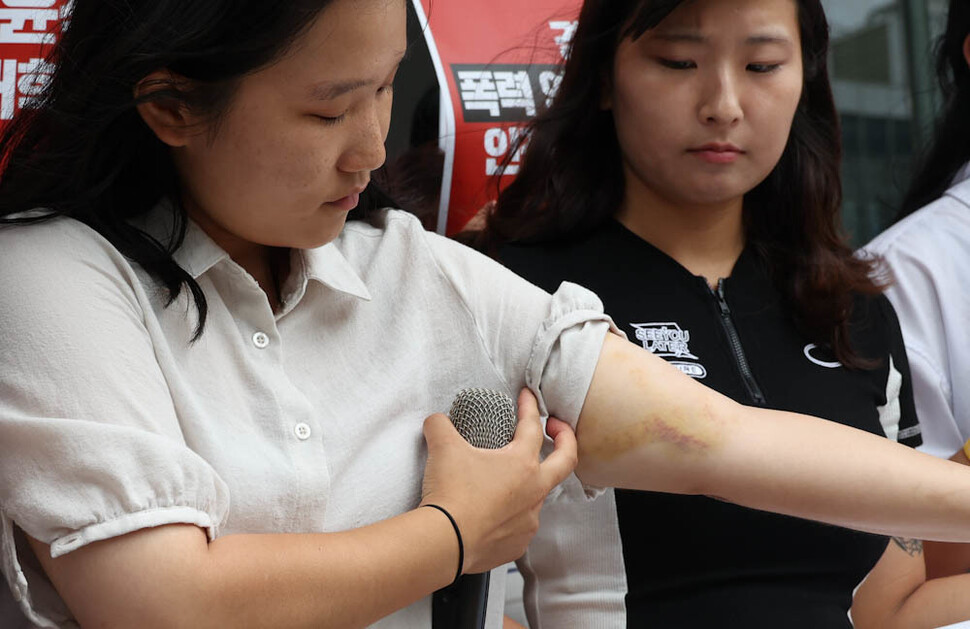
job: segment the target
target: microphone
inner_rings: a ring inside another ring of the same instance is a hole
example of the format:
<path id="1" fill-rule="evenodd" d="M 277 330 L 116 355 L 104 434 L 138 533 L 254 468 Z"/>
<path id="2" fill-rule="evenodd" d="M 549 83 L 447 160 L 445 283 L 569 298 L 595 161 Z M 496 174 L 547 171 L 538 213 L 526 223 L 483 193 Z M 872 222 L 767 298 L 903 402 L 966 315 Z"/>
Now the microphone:
<path id="1" fill-rule="evenodd" d="M 465 440 L 475 447 L 486 449 L 499 449 L 513 440 L 517 422 L 515 403 L 504 393 L 482 388 L 470 388 L 459 391 L 454 400 L 449 415 L 456 429 Z M 434 593 L 432 605 L 432 629 L 483 629 L 485 624 L 490 572 L 464 575 L 454 584 Z"/>

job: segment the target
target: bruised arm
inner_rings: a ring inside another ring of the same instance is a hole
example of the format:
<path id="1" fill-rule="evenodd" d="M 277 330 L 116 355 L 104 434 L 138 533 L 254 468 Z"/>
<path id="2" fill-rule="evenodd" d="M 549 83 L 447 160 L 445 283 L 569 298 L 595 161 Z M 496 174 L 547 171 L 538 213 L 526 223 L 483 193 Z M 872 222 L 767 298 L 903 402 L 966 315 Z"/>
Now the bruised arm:
<path id="1" fill-rule="evenodd" d="M 576 473 L 589 485 L 715 496 L 748 507 L 797 516 L 871 532 L 921 539 L 970 541 L 970 469 L 928 456 L 877 436 L 828 421 L 797 414 L 742 406 L 693 380 L 641 348 L 613 336 L 607 336 L 577 428 L 580 461 Z"/>

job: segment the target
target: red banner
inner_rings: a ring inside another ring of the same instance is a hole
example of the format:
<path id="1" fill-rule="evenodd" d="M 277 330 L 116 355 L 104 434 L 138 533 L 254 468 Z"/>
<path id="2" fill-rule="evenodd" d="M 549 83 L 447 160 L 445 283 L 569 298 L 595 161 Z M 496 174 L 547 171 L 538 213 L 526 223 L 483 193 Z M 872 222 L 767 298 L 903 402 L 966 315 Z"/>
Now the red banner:
<path id="1" fill-rule="evenodd" d="M 14 117 L 15 112 L 29 105 L 31 98 L 39 95 L 49 80 L 54 68 L 44 58 L 60 31 L 61 20 L 66 16 L 69 9 L 70 0 L 0 0 L 0 126 Z"/>
<path id="2" fill-rule="evenodd" d="M 446 156 L 437 231 L 450 234 L 458 232 L 495 194 L 494 177 L 528 120 L 548 106 L 559 85 L 561 65 L 574 32 L 581 0 L 413 0 L 433 61 L 442 96 L 440 106 L 440 145 Z M 60 32 L 61 20 L 68 16 L 71 0 L 0 0 L 0 127 L 44 89 L 53 69 L 43 58 Z M 512 156 L 507 178 L 516 175 L 518 156 Z"/>
<path id="3" fill-rule="evenodd" d="M 558 88 L 563 61 L 576 26 L 582 0 L 413 0 L 435 67 L 442 95 L 440 109 L 440 145 L 446 156 L 437 231 L 449 234 L 457 233 L 494 195 L 494 177 L 528 120 L 547 107 Z M 505 177 L 513 177 L 517 172 L 518 155 L 513 155 Z"/>

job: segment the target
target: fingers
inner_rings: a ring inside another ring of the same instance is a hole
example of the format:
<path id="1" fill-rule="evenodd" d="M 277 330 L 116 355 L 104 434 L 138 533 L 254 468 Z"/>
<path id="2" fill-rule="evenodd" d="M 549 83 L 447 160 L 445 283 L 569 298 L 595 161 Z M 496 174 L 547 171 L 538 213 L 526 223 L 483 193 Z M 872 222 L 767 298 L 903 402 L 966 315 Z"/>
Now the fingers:
<path id="1" fill-rule="evenodd" d="M 578 462 L 578 446 L 574 431 L 569 425 L 555 418 L 550 417 L 547 423 L 547 432 L 554 440 L 555 450 L 540 465 L 540 473 L 545 481 L 549 491 L 568 477 L 574 470 Z"/>
<path id="2" fill-rule="evenodd" d="M 544 482 L 546 493 L 568 477 L 576 467 L 578 460 L 578 447 L 573 429 L 568 424 L 550 416 L 545 429 L 554 441 L 554 451 L 540 465 L 540 475 Z M 524 441 L 530 445 L 530 451 L 534 446 L 534 456 L 538 456 L 543 443 L 542 429 L 537 401 L 534 395 L 527 387 L 520 392 L 518 404 L 518 424 L 514 441 Z"/>
<path id="3" fill-rule="evenodd" d="M 551 416 L 546 425 L 547 434 L 554 440 L 554 450 L 539 466 L 540 479 L 546 493 L 565 479 L 572 473 L 578 463 L 578 447 L 574 431 L 569 425 Z M 513 443 L 525 448 L 530 457 L 538 458 L 544 441 L 541 421 L 536 397 L 529 389 L 525 388 L 520 393 L 518 403 L 518 422 Z M 424 434 L 430 453 L 442 448 L 454 447 L 458 442 L 468 447 L 446 414 L 439 413 L 429 416 L 424 423 Z"/>
<path id="4" fill-rule="evenodd" d="M 518 421 L 513 442 L 527 444 L 537 457 L 541 449 L 543 441 L 541 421 L 537 401 L 533 393 L 527 388 L 523 388 L 518 399 Z"/>
<path id="5" fill-rule="evenodd" d="M 558 435 L 564 431 L 568 431 L 572 432 L 572 428 L 566 423 L 554 417 L 550 417 L 547 422 L 546 427 L 546 432 L 551 439 L 556 440 Z"/>
<path id="6" fill-rule="evenodd" d="M 441 413 L 437 413 L 426 418 L 424 422 L 423 431 L 429 450 L 434 450 L 439 447 L 445 446 L 449 443 L 453 442 L 457 439 L 463 441 L 460 435 L 447 415 Z"/>

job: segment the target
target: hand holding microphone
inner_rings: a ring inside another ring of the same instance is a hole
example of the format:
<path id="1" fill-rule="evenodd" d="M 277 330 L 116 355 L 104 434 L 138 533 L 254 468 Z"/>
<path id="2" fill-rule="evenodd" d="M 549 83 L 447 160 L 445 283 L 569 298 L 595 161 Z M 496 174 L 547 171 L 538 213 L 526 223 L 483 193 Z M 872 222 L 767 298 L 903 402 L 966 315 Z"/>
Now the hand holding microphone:
<path id="1" fill-rule="evenodd" d="M 577 463 L 577 444 L 572 430 L 562 422 L 549 418 L 548 431 L 555 441 L 555 451 L 540 463 L 539 454 L 544 440 L 535 396 L 523 389 L 518 402 L 518 423 L 512 441 L 506 446 L 491 450 L 476 448 L 464 440 L 445 414 L 436 414 L 425 420 L 424 431 L 429 453 L 424 479 L 422 504 L 436 504 L 444 508 L 453 516 L 462 536 L 464 548 L 463 574 L 482 573 L 520 557 L 538 528 L 540 508 L 547 494 L 571 473 Z"/>

